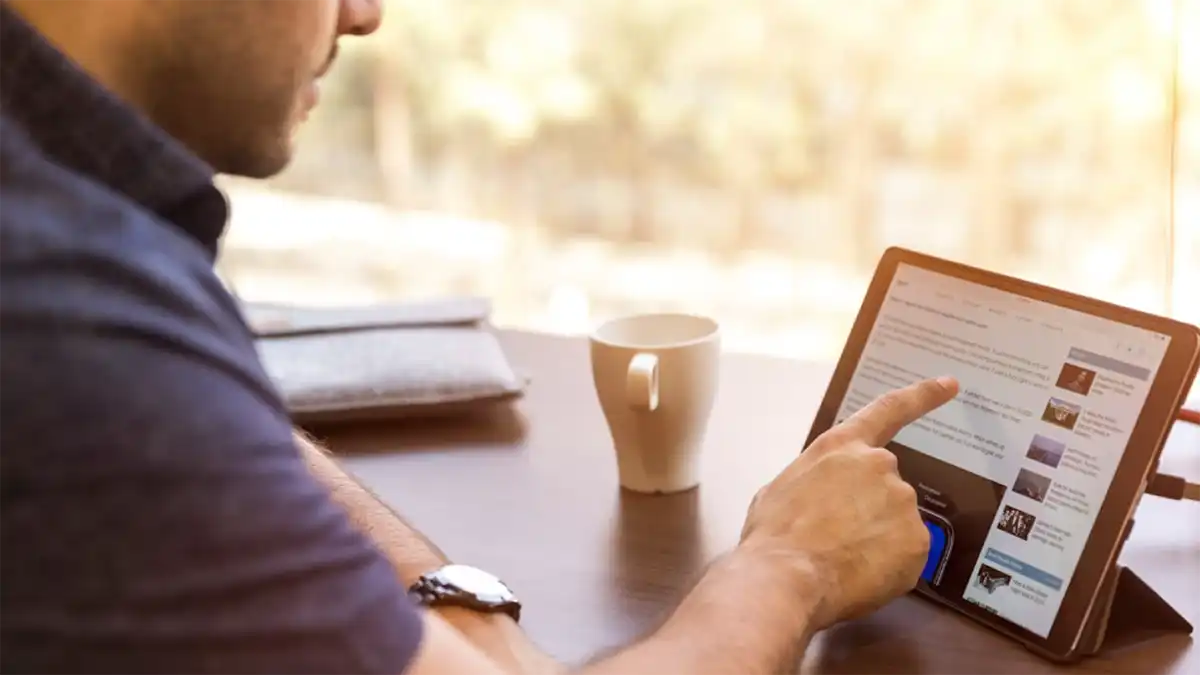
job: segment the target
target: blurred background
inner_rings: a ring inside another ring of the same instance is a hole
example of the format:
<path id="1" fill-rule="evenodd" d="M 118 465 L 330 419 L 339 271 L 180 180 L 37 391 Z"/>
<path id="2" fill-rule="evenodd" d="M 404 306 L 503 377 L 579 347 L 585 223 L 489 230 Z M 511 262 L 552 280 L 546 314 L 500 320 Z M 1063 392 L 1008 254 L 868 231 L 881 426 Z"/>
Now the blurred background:
<path id="1" fill-rule="evenodd" d="M 903 245 L 1149 311 L 1200 323 L 1200 0 L 386 0 L 385 28 L 367 40 L 343 40 L 342 58 L 323 86 L 322 104 L 299 137 L 297 159 L 286 173 L 267 183 L 225 181 L 234 205 L 220 270 L 246 299 L 319 304 L 354 304 L 473 293 L 492 297 L 497 325 L 577 334 L 616 314 L 665 309 L 706 313 L 722 320 L 728 349 L 831 361 L 839 353 L 875 263 L 886 245 Z"/>

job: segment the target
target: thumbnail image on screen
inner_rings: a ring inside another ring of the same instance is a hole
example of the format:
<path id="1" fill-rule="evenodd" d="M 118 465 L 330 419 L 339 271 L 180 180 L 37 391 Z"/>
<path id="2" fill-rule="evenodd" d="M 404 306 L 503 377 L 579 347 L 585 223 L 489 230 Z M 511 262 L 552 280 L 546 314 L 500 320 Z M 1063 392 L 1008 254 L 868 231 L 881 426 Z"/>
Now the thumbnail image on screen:
<path id="1" fill-rule="evenodd" d="M 1023 540 L 1027 540 L 1036 520 L 1034 516 L 1011 506 L 1006 506 L 1002 514 L 999 522 L 997 528 L 1002 531 Z"/>
<path id="2" fill-rule="evenodd" d="M 1050 478 L 1036 473 L 1028 469 L 1021 468 L 1013 487 L 1014 492 L 1039 502 L 1044 502 L 1049 491 L 1050 486 L 1052 482 Z"/>
<path id="3" fill-rule="evenodd" d="M 1028 458 L 1052 468 L 1058 468 L 1066 449 L 1066 443 L 1036 433 L 1030 444 L 1026 454 Z"/>
<path id="4" fill-rule="evenodd" d="M 986 564 L 981 564 L 974 583 L 979 587 L 983 588 L 987 593 L 991 594 L 1000 588 L 1009 585 L 1012 579 L 1011 575 L 996 569 Z"/>
<path id="5" fill-rule="evenodd" d="M 1068 430 L 1073 430 L 1081 412 L 1081 407 L 1063 400 L 1051 397 L 1048 402 L 1042 416 L 1042 420 Z"/>
<path id="6" fill-rule="evenodd" d="M 1097 372 L 1069 363 L 1064 363 L 1056 383 L 1057 387 L 1085 396 L 1089 394 Z"/>

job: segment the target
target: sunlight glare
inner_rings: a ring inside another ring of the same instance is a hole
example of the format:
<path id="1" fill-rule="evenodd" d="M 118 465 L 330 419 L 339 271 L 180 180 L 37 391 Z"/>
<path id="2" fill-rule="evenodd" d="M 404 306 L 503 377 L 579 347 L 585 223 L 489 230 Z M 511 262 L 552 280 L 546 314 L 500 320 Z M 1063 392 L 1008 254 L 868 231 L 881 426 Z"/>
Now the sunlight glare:
<path id="1" fill-rule="evenodd" d="M 1175 19 L 1175 0 L 1143 0 L 1143 8 L 1149 20 L 1150 24 L 1159 35 L 1166 37 L 1172 35 Z"/>

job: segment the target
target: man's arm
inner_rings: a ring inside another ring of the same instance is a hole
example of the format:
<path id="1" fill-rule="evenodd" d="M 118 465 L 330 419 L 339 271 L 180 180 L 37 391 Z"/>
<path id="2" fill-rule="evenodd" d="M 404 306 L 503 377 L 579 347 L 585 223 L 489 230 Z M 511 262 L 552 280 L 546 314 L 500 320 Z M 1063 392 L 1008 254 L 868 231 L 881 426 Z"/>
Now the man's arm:
<path id="1" fill-rule="evenodd" d="M 432 542 L 411 526 L 366 488 L 343 470 L 318 444 L 298 430 L 295 435 L 301 453 L 315 478 L 329 489 L 334 502 L 344 509 L 353 525 L 370 538 L 394 566 L 404 586 L 408 587 L 422 574 L 436 569 L 449 561 L 447 556 Z M 516 623 L 506 615 L 481 613 L 462 608 L 442 607 L 435 610 L 437 619 L 453 627 L 454 631 L 439 630 L 443 633 L 456 631 L 508 672 L 531 673 L 550 673 L 563 669 L 560 665 L 533 645 Z"/>
<path id="2" fill-rule="evenodd" d="M 791 573 L 775 568 L 765 558 L 740 549 L 718 561 L 675 613 L 651 638 L 610 658 L 597 661 L 584 670 L 591 674 L 628 675 L 646 673 L 754 673 L 777 672 L 796 662 L 810 634 L 811 619 L 821 598 L 815 581 L 793 582 Z M 449 655 L 455 663 L 424 664 L 420 655 L 410 672 L 537 673 L 559 671 L 562 667 L 536 648 L 512 620 L 501 614 L 485 614 L 457 608 L 440 608 L 426 618 L 425 643 L 420 653 L 439 661 Z M 439 549 L 350 476 L 314 442 L 298 432 L 297 440 L 314 476 L 330 489 L 334 501 L 345 509 L 352 523 L 374 540 L 395 566 L 405 586 L 448 560 Z"/>
<path id="3" fill-rule="evenodd" d="M 437 568 L 449 561 L 444 552 L 401 517 L 368 489 L 350 475 L 313 439 L 298 429 L 294 434 L 301 454 L 314 477 L 329 490 L 335 503 L 342 507 L 353 524 L 376 544 L 392 563 L 405 587 L 411 585 L 421 575 Z"/>
<path id="4" fill-rule="evenodd" d="M 820 627 L 816 622 L 824 596 L 818 585 L 803 591 L 777 563 L 740 548 L 716 562 L 667 622 L 645 640 L 610 656 L 592 662 L 577 671 L 579 675 L 657 675 L 661 673 L 696 675 L 749 675 L 793 672 L 812 634 Z M 467 641 L 436 614 L 426 615 L 423 643 L 406 675 L 444 675 L 449 673 L 477 675 L 523 675 L 524 671 L 503 666 Z"/>
<path id="5" fill-rule="evenodd" d="M 712 565 L 664 625 L 639 644 L 582 669 L 586 675 L 613 675 L 677 673 L 724 675 L 793 672 L 811 637 L 820 627 L 817 623 L 825 597 L 816 575 L 797 574 L 790 564 L 782 564 L 764 551 L 739 547 Z M 422 650 L 414 663 L 414 674 L 421 674 Z"/>
<path id="6" fill-rule="evenodd" d="M 914 587 L 928 553 L 929 537 L 916 508 L 916 493 L 898 474 L 895 456 L 884 447 L 900 429 L 955 397 L 958 384 L 950 379 L 924 381 L 885 395 L 821 437 L 757 495 L 748 515 L 740 546 L 713 565 L 666 623 L 644 642 L 582 668 L 582 675 L 637 675 L 659 673 L 775 673 L 793 670 L 813 633 L 834 623 L 865 614 Z M 424 640 L 407 674 L 462 673 L 509 675 L 540 672 L 542 655 L 506 619 L 491 617 L 463 624 L 437 613 L 425 613 Z M 393 516 L 395 530 L 384 533 L 384 541 L 399 545 L 398 564 L 402 568 L 433 548 Z M 317 452 L 316 472 L 339 472 L 336 465 L 310 444 L 307 452 Z M 344 491 L 340 503 L 374 500 L 365 489 Z M 378 532 L 379 524 L 359 525 L 368 532 Z"/>

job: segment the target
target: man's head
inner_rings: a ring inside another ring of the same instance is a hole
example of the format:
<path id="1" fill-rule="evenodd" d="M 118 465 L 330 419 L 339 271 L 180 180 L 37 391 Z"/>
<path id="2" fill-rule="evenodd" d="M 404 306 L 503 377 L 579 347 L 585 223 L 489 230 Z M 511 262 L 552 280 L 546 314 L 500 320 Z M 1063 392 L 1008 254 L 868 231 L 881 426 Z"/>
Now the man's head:
<path id="1" fill-rule="evenodd" d="M 78 0 L 71 1 L 13 0 L 12 5 L 61 49 L 106 86 L 137 107 L 220 172 L 253 177 L 266 177 L 281 171 L 291 159 L 293 132 L 317 101 L 317 81 L 331 65 L 339 36 L 371 34 L 379 25 L 382 0 Z"/>

